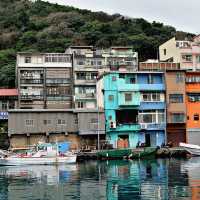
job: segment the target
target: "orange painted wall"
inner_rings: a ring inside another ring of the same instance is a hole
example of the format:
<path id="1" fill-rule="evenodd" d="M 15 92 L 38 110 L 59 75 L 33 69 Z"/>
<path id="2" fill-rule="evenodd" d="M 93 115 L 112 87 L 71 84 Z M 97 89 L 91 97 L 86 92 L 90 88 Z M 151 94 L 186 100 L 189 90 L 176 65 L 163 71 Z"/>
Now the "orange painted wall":
<path id="1" fill-rule="evenodd" d="M 195 114 L 199 114 L 200 117 L 200 102 L 189 102 L 188 100 L 188 96 L 186 95 L 186 101 L 187 117 L 187 128 L 200 128 L 200 120 L 198 121 L 194 121 L 194 116 Z M 200 93 L 200 83 L 186 83 L 186 94 L 188 93 Z M 192 75 L 193 76 L 198 75 L 196 76 L 200 76 L 200 73 L 194 73 L 190 72 L 192 73 L 187 73 L 186 76 Z"/>

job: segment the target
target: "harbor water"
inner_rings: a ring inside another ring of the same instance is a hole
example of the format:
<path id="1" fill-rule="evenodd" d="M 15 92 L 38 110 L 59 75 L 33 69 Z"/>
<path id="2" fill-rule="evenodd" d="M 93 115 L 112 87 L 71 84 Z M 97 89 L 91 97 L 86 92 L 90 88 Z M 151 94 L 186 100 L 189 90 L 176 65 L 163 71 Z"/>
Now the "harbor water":
<path id="1" fill-rule="evenodd" d="M 0 200 L 84 200 L 149 200 L 153 199 L 166 200 L 170 199 L 174 200 L 179 199 L 187 200 L 192 199 L 200 199 L 200 158 L 193 158 L 189 159 L 166 159 L 148 160 L 126 161 L 89 161 L 73 165 L 57 166 L 32 166 L 10 167 L 0 167 Z"/>

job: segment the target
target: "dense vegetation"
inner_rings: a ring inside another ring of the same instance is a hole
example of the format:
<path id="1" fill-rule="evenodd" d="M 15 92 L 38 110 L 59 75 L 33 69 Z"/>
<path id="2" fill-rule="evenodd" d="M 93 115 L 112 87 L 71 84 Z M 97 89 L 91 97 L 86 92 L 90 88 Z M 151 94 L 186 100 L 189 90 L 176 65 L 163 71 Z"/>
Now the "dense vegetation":
<path id="1" fill-rule="evenodd" d="M 157 57 L 157 49 L 160 44 L 177 34 L 176 29 L 170 26 L 166 26 L 161 23 L 156 22 L 150 23 L 143 19 L 135 19 L 122 16 L 119 14 L 109 15 L 102 12 L 93 12 L 86 10 L 77 9 L 72 7 L 53 4 L 39 0 L 34 1 L 24 0 L 6 0 L 4 1 L 0 1 L 0 80 L 0 87 L 14 87 L 15 81 L 15 62 L 16 52 L 23 51 L 56 52 L 63 52 L 70 45 L 94 45 L 100 47 L 108 47 L 114 45 L 131 45 L 135 50 L 139 52 L 140 60 Z M 178 33 L 184 37 L 186 33 Z"/>

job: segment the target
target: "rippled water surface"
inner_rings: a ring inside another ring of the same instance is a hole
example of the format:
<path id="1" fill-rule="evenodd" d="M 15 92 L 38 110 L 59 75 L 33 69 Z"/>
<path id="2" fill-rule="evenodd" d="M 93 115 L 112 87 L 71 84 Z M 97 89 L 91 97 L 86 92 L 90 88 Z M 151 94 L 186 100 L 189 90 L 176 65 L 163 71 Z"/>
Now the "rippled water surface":
<path id="1" fill-rule="evenodd" d="M 156 199 L 165 200 L 169 199 L 176 200 L 200 199 L 200 158 L 194 158 L 187 160 L 166 159 L 156 160 L 132 161 L 115 161 L 93 162 L 87 162 L 79 164 L 66 166 L 32 166 L 10 167 L 0 167 L 0 200 L 74 200 L 130 200 L 147 200 Z"/>

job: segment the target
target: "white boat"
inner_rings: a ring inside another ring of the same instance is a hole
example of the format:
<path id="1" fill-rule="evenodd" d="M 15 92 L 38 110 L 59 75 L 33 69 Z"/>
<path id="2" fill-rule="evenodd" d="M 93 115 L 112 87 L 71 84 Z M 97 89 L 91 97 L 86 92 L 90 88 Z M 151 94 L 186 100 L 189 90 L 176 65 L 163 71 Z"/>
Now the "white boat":
<path id="1" fill-rule="evenodd" d="M 46 144 L 38 145 L 36 150 L 34 152 L 31 148 L 30 152 L 28 152 L 25 154 L 15 154 L 7 156 L 4 156 L 0 158 L 0 165 L 8 166 L 27 165 L 52 165 L 65 164 L 69 164 L 76 163 L 77 155 L 69 151 L 63 154 L 59 154 L 58 150 L 57 149 L 57 145 L 54 144 L 54 145 L 47 143 L 49 144 Z"/>
<path id="2" fill-rule="evenodd" d="M 198 145 L 189 144 L 185 143 L 180 143 L 179 146 L 182 147 L 192 155 L 195 156 L 200 156 L 200 146 Z"/>

